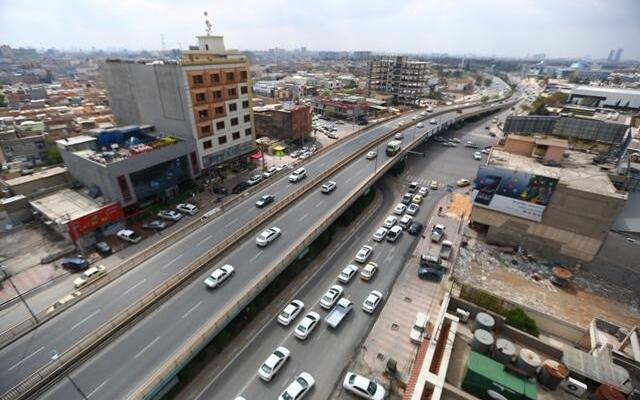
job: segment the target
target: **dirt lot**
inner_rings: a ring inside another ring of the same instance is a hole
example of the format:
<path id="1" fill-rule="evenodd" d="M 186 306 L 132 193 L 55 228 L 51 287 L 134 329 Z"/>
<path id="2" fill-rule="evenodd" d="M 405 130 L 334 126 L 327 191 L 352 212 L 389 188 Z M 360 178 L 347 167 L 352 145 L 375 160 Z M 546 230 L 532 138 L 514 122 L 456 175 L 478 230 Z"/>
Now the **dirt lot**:
<path id="1" fill-rule="evenodd" d="M 4 233 L 0 235 L 0 261 L 8 267 L 14 275 L 29 268 L 40 264 L 40 260 L 45 256 L 59 251 L 70 245 L 57 235 L 50 231 L 40 226 L 30 224 Z"/>

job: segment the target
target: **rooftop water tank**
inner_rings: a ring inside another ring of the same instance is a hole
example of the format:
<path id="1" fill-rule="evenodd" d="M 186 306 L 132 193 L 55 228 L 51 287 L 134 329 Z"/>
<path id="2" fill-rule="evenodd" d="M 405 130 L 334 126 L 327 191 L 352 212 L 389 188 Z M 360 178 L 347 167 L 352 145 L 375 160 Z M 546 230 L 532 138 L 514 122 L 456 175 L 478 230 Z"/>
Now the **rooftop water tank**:
<path id="1" fill-rule="evenodd" d="M 569 372 L 567 368 L 562 364 L 554 360 L 549 359 L 543 363 L 538 376 L 538 380 L 540 384 L 551 390 L 556 390 L 560 383 L 568 377 Z"/>
<path id="2" fill-rule="evenodd" d="M 481 329 L 476 329 L 473 335 L 473 339 L 471 345 L 472 350 L 476 352 L 484 355 L 488 354 L 490 348 L 494 342 L 493 335 L 489 332 L 485 330 Z"/>
<path id="3" fill-rule="evenodd" d="M 529 376 L 534 376 L 538 367 L 540 366 L 541 362 L 540 357 L 536 353 L 531 350 L 524 348 L 522 348 L 518 356 L 516 363 L 516 367 L 522 371 Z"/>
<path id="4" fill-rule="evenodd" d="M 512 362 L 514 357 L 516 353 L 516 349 L 513 343 L 506 339 L 502 338 L 498 338 L 496 341 L 496 347 L 494 357 L 497 361 L 503 364 L 508 364 Z"/>
<path id="5" fill-rule="evenodd" d="M 489 314 L 482 312 L 478 312 L 475 318 L 474 330 L 478 329 L 482 329 L 488 331 L 492 331 L 495 325 L 495 321 L 493 317 Z"/>

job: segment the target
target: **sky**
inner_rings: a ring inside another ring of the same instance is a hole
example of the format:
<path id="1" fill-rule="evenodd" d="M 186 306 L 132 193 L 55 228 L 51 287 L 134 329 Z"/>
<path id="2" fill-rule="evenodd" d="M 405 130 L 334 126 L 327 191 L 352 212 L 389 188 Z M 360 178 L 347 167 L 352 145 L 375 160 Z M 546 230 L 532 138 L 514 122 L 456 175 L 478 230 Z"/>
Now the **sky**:
<path id="1" fill-rule="evenodd" d="M 640 60 L 640 0 L 297 0 L 219 0 L 213 1 L 173 0 L 0 0 L 0 43 L 16 47 L 55 48 L 67 50 L 88 49 L 161 49 L 163 37 L 166 49 L 179 48 L 185 49 L 196 42 L 195 37 L 205 32 L 203 11 L 208 11 L 214 34 L 224 35 L 226 48 L 245 50 L 264 50 L 276 47 L 290 49 L 304 46 L 309 50 L 368 51 L 395 53 L 440 53 L 516 57 L 545 52 L 548 57 L 580 58 L 588 55 L 594 58 L 606 58 L 611 48 L 624 47 L 623 60 Z"/>

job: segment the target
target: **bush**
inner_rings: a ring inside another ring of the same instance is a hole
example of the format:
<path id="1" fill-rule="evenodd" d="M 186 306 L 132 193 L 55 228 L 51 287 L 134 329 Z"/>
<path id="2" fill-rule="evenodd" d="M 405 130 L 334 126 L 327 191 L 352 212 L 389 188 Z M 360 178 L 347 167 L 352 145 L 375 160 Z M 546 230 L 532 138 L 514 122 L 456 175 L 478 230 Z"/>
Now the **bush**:
<path id="1" fill-rule="evenodd" d="M 506 320 L 505 322 L 509 325 L 521 330 L 534 336 L 539 337 L 539 331 L 536 322 L 530 317 L 520 308 L 514 308 L 504 313 Z"/>

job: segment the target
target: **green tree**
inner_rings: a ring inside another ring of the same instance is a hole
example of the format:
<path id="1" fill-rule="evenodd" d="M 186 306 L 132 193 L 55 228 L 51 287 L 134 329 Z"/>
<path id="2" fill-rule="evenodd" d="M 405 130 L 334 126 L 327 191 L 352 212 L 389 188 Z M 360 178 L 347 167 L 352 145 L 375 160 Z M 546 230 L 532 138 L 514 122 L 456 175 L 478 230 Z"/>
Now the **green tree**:
<path id="1" fill-rule="evenodd" d="M 4 93 L 0 92 L 0 107 L 5 107 L 7 105 Z"/>
<path id="2" fill-rule="evenodd" d="M 489 101 L 489 97 L 487 96 L 482 96 L 480 100 L 482 104 L 484 104 L 488 102 Z"/>
<path id="3" fill-rule="evenodd" d="M 45 162 L 50 165 L 52 165 L 59 164 L 63 162 L 62 158 L 56 146 L 51 146 L 47 148 L 45 155 Z"/>
<path id="4" fill-rule="evenodd" d="M 576 71 L 572 71 L 568 76 L 567 80 L 569 83 L 576 84 L 581 82 Z"/>
<path id="5" fill-rule="evenodd" d="M 331 97 L 331 91 L 327 89 L 321 89 L 319 92 L 319 96 L 322 97 Z"/>
<path id="6" fill-rule="evenodd" d="M 505 322 L 509 325 L 521 330 L 534 336 L 539 336 L 539 330 L 535 321 L 530 317 L 520 308 L 515 308 L 503 313 L 506 318 Z"/>

